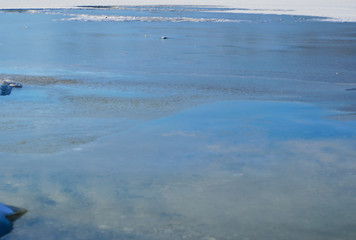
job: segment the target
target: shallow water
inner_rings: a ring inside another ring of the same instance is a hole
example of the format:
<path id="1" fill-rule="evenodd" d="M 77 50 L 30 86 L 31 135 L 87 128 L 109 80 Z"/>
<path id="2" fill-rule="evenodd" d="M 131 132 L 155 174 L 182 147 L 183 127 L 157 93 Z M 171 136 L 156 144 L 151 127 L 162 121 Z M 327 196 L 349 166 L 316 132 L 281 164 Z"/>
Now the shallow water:
<path id="1" fill-rule="evenodd" d="M 322 118 L 331 114 L 313 106 L 297 103 L 240 101 L 232 101 L 207 105 L 176 115 L 151 122 L 121 133 L 113 134 L 98 141 L 67 152 L 48 155 L 1 154 L 3 169 L 1 191 L 6 201 L 13 199 L 31 211 L 16 225 L 16 229 L 7 239 L 114 239 L 299 239 L 333 239 L 337 237 L 344 239 L 353 239 L 356 233 L 351 226 L 355 221 L 355 160 L 356 155 L 355 122 L 341 122 Z"/>
<path id="2" fill-rule="evenodd" d="M 356 154 L 355 99 L 356 55 L 356 39 L 355 24 L 328 23 L 305 17 L 216 13 L 207 8 L 162 6 L 153 7 L 89 8 L 69 10 L 1 11 L 0 26 L 3 32 L 0 42 L 0 74 L 25 84 L 23 89 L 14 89 L 10 96 L 0 97 L 0 160 L 2 165 L 0 179 L 0 201 L 28 208 L 29 212 L 16 223 L 14 231 L 4 239 L 270 239 L 355 239 L 355 164 Z"/>

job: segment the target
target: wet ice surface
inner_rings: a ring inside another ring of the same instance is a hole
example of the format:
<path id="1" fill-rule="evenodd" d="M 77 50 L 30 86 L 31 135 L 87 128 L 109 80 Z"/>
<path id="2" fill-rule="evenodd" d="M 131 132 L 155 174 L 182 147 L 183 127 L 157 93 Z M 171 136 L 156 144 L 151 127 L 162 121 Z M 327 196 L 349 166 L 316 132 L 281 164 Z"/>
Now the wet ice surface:
<path id="1" fill-rule="evenodd" d="M 31 209 L 8 239 L 70 239 L 252 239 L 334 239 L 336 235 L 342 239 L 353 239 L 356 233 L 351 225 L 355 222 L 355 160 L 356 155 L 355 122 L 341 122 L 322 118 L 330 114 L 310 105 L 294 103 L 247 101 L 232 101 L 212 104 L 193 109 L 183 113 L 144 124 L 130 130 L 103 138 L 95 143 L 84 146 L 81 150 L 42 156 L 37 155 L 1 154 L 2 163 L 1 190 L 4 199 L 16 199 L 18 203 Z"/>
<path id="2" fill-rule="evenodd" d="M 4 11 L 0 13 L 0 25 L 5 33 L 0 40 L 0 71 L 2 75 L 24 84 L 24 89 L 14 89 L 10 96 L 0 98 L 0 159 L 1 163 L 0 188 L 1 201 L 28 208 L 29 212 L 16 223 L 14 231 L 4 239 L 282 239 L 355 239 L 355 161 L 356 157 L 355 120 L 355 87 L 356 39 L 355 24 L 328 23 L 301 17 L 266 15 L 247 15 L 210 12 L 207 8 L 185 7 L 145 7 L 105 8 L 86 8 L 82 10 Z M 212 22 L 211 19 L 230 20 Z"/>

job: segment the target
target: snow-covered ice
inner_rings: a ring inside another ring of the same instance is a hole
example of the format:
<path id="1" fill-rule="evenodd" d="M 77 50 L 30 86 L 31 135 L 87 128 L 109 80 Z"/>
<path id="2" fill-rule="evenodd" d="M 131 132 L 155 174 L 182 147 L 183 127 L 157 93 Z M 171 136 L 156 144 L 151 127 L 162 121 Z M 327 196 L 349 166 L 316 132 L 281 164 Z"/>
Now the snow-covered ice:
<path id="1" fill-rule="evenodd" d="M 4 9 L 23 8 L 69 8 L 84 5 L 211 5 L 235 8 L 234 12 L 254 13 L 277 14 L 281 14 L 304 15 L 326 17 L 333 21 L 356 22 L 356 0 L 300 0 L 296 1 L 286 0 L 232 0 L 64 0 L 60 1 L 56 0 L 37 0 L 33 1 L 23 0 L 14 0 L 10 1 L 4 0 L 0 0 L 0 8 Z"/>

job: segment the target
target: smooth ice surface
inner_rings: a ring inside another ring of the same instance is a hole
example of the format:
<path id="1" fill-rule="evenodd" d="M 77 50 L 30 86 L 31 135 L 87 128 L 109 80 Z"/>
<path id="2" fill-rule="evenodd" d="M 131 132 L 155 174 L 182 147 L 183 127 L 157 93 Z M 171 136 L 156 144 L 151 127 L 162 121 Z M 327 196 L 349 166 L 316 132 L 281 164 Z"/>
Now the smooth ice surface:
<path id="1" fill-rule="evenodd" d="M 0 11 L 0 27 L 4 33 L 0 39 L 0 75 L 24 84 L 23 89 L 13 89 L 11 96 L 0 97 L 0 201 L 29 209 L 28 213 L 16 222 L 14 231 L 3 239 L 9 240 L 26 239 L 142 239 L 155 240 L 172 239 L 211 240 L 215 239 L 262 240 L 308 239 L 313 240 L 355 239 L 356 157 L 356 94 L 356 30 L 355 23 L 320 22 L 313 17 L 243 14 L 216 12 L 217 8 L 157 6 L 140 6 L 115 8 L 88 7 L 83 9 L 31 10 Z"/>

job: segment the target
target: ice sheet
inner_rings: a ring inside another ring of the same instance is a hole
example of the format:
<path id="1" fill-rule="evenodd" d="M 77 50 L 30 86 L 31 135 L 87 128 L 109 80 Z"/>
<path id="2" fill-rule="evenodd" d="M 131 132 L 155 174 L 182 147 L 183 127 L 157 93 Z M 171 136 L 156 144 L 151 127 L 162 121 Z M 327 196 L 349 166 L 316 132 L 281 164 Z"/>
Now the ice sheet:
<path id="1" fill-rule="evenodd" d="M 294 1 L 272 0 L 253 0 L 255 1 L 243 0 L 238 1 L 230 0 L 177 0 L 118 0 L 120 1 L 112 0 L 65 0 L 61 1 L 51 0 L 53 1 L 43 0 L 30 1 L 24 0 L 18 0 L 8 1 L 2 0 L 0 3 L 0 8 L 66 8 L 74 7 L 82 5 L 212 5 L 235 8 L 234 12 L 258 13 L 289 14 L 301 15 L 318 16 L 330 18 L 334 21 L 356 21 L 356 1 L 350 0 L 335 1 L 333 0 L 304 0 Z"/>
<path id="2" fill-rule="evenodd" d="M 355 82 L 356 40 L 355 23 L 342 24 L 330 22 L 312 21 L 313 17 L 237 14 L 197 10 L 192 8 L 156 7 L 129 9 L 62 9 L 39 11 L 0 11 L 0 25 L 4 33 L 0 41 L 0 78 L 7 77 L 25 85 L 22 89 L 14 89 L 12 95 L 0 98 L 0 163 L 0 201 L 27 208 L 29 212 L 17 222 L 13 232 L 4 239 L 10 240 L 53 239 L 213 240 L 217 239 L 312 240 L 356 239 L 355 175 L 356 163 Z M 92 16 L 143 16 L 172 18 L 179 16 L 190 18 L 249 20 L 244 22 L 104 21 L 105 17 L 95 21 L 75 20 L 65 14 L 84 14 Z"/>

